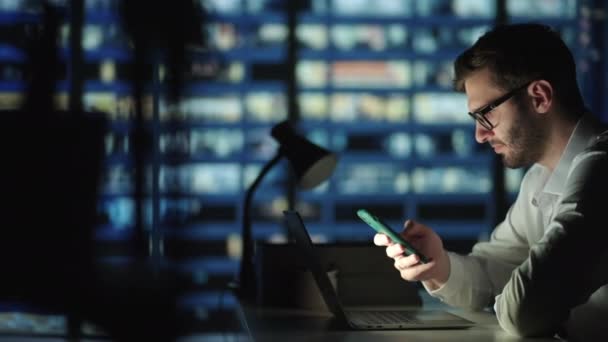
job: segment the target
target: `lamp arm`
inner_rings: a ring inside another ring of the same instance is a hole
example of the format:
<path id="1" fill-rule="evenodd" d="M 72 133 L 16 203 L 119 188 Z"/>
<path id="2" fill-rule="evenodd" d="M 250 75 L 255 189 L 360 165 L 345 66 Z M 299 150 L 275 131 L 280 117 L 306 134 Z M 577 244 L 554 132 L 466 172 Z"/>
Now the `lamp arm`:
<path id="1" fill-rule="evenodd" d="M 251 205 L 255 191 L 265 176 L 279 161 L 283 156 L 282 148 L 279 148 L 274 157 L 266 163 L 252 184 L 247 190 L 244 203 L 243 212 L 242 230 L 241 234 L 242 240 L 242 252 L 240 266 L 240 270 L 238 282 L 238 291 L 240 299 L 252 299 L 255 295 L 255 277 L 253 263 L 253 256 L 254 242 L 252 234 L 251 221 Z"/>

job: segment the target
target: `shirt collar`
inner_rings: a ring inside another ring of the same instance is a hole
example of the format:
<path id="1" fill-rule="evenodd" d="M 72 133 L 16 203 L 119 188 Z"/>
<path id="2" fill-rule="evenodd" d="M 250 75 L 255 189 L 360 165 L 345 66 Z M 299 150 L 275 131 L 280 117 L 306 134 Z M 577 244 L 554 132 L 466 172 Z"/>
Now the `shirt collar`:
<path id="1" fill-rule="evenodd" d="M 576 155 L 582 152 L 589 144 L 600 132 L 597 122 L 590 114 L 585 114 L 579 119 L 556 167 L 550 175 L 544 187 L 542 192 L 557 195 L 561 195 L 563 191 L 571 164 Z"/>

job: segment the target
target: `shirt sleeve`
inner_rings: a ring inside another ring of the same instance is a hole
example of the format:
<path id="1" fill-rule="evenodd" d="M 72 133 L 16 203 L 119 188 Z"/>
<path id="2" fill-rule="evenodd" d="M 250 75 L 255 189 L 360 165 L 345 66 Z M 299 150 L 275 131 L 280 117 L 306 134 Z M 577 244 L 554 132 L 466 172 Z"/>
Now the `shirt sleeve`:
<path id="1" fill-rule="evenodd" d="M 608 160 L 605 145 L 602 150 L 588 151 L 575 158 L 567 181 L 563 199 L 558 205 L 556 214 L 543 238 L 530 249 L 528 258 L 513 272 L 497 301 L 497 316 L 500 326 L 511 334 L 522 336 L 551 336 L 559 332 L 574 307 L 587 301 L 591 294 L 608 281 L 602 262 L 608 255 L 605 213 L 607 209 L 605 197 L 608 192 Z"/>
<path id="2" fill-rule="evenodd" d="M 427 288 L 427 292 L 450 305 L 470 309 L 481 309 L 490 305 L 496 295 L 500 293 L 508 280 L 511 272 L 527 258 L 529 246 L 525 231 L 542 230 L 542 223 L 537 209 L 529 204 L 537 188 L 541 170 L 532 167 L 526 174 L 523 180 L 518 197 L 507 213 L 505 220 L 495 228 L 488 242 L 480 242 L 475 245 L 471 253 L 466 256 L 448 252 L 450 263 L 450 274 L 446 283 L 438 289 L 432 290 Z"/>

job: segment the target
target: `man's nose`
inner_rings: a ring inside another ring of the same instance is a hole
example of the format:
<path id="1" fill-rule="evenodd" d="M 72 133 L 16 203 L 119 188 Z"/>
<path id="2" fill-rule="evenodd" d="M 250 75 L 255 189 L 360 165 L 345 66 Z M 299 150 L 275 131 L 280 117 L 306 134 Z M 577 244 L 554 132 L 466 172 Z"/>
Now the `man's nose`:
<path id="1" fill-rule="evenodd" d="M 478 122 L 476 122 L 475 125 L 475 138 L 477 142 L 481 144 L 487 142 L 490 137 L 494 134 L 492 130 L 489 130 L 485 128 Z"/>

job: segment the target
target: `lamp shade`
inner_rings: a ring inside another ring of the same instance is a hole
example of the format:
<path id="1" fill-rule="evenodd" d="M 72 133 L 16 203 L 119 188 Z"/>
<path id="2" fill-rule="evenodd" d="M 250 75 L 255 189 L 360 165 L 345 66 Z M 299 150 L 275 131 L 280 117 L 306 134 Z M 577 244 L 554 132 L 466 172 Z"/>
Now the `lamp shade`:
<path id="1" fill-rule="evenodd" d="M 294 129 L 288 121 L 284 121 L 272 127 L 271 134 L 275 140 L 279 143 L 281 154 L 288 159 L 291 166 L 296 176 L 298 184 L 301 188 L 310 189 L 315 187 L 330 177 L 337 164 L 337 157 L 329 151 L 311 142 L 302 136 L 297 134 Z"/>

